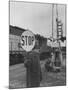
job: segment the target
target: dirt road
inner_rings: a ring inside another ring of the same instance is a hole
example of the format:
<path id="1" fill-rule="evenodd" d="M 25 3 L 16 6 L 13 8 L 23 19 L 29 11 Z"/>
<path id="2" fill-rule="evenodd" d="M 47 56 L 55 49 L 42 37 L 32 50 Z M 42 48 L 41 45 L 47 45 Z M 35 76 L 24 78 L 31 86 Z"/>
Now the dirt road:
<path id="1" fill-rule="evenodd" d="M 9 71 L 9 88 L 25 88 L 26 86 L 26 67 L 25 69 L 24 64 L 18 64 L 16 65 L 10 66 Z M 66 84 L 66 75 L 64 70 L 62 70 L 62 71 L 58 73 L 52 72 L 46 72 L 44 67 L 44 63 L 42 60 L 41 64 L 42 72 L 42 80 L 40 84 L 40 86 L 44 87 L 53 86 L 61 86 Z"/>

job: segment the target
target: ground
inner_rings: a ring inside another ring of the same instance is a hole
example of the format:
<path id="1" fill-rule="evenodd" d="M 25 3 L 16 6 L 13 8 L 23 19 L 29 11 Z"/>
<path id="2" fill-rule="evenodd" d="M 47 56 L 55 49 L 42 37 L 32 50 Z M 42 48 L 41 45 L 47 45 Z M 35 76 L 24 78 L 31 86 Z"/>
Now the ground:
<path id="1" fill-rule="evenodd" d="M 46 72 L 45 69 L 44 65 L 44 61 L 41 61 L 43 62 L 39 62 L 41 63 L 42 73 L 42 80 L 40 84 L 41 87 L 45 87 L 54 86 L 61 86 L 66 85 L 66 74 L 64 69 L 60 70 L 62 71 L 57 73 L 55 72 Z M 24 64 L 19 64 L 11 66 L 9 68 L 9 88 L 15 89 L 14 88 L 16 89 L 17 88 L 25 88 L 26 86 L 26 67 L 25 69 Z"/>

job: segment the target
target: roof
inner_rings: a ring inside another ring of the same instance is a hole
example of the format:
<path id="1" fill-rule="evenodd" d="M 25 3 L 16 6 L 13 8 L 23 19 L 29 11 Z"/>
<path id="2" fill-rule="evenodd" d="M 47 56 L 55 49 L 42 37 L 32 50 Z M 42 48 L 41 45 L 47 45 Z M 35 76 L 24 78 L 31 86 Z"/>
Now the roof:
<path id="1" fill-rule="evenodd" d="M 10 25 L 9 28 L 9 34 L 16 35 L 17 36 L 21 36 L 21 34 L 26 30 L 19 27 Z"/>

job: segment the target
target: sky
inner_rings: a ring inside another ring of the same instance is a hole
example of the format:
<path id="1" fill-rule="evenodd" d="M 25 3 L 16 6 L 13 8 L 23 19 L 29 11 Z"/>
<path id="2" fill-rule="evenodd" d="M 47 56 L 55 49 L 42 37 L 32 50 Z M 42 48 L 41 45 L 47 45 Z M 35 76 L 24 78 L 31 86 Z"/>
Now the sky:
<path id="1" fill-rule="evenodd" d="M 53 6 L 52 4 L 40 3 L 23 2 L 10 2 L 10 25 L 17 26 L 22 28 L 31 30 L 33 33 L 37 34 L 37 33 L 45 37 L 51 37 L 52 35 L 52 19 L 53 21 L 53 36 L 56 37 L 56 5 Z M 65 23 L 66 25 L 65 20 L 65 5 L 57 5 L 58 15 L 59 20 L 61 20 L 63 24 L 63 36 L 65 36 L 66 32 Z M 52 15 L 52 6 L 53 8 L 53 18 Z"/>

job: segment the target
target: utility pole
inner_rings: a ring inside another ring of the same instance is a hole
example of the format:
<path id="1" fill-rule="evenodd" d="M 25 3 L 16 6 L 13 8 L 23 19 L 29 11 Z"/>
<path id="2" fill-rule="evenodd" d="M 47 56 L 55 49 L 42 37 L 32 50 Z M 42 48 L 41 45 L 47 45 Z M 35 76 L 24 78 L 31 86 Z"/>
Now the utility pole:
<path id="1" fill-rule="evenodd" d="M 53 14 L 54 4 L 52 4 L 52 39 L 53 37 Z"/>
<path id="2" fill-rule="evenodd" d="M 56 5 L 56 24 L 58 21 L 58 15 L 57 4 Z M 57 29 L 57 44 L 58 42 L 58 27 Z"/>
<path id="3" fill-rule="evenodd" d="M 59 48 L 60 50 L 60 45 L 58 32 L 58 21 L 59 23 L 58 16 L 58 8 L 56 3 L 56 16 L 57 14 L 56 18 L 57 30 L 57 43 L 59 44 Z"/>

